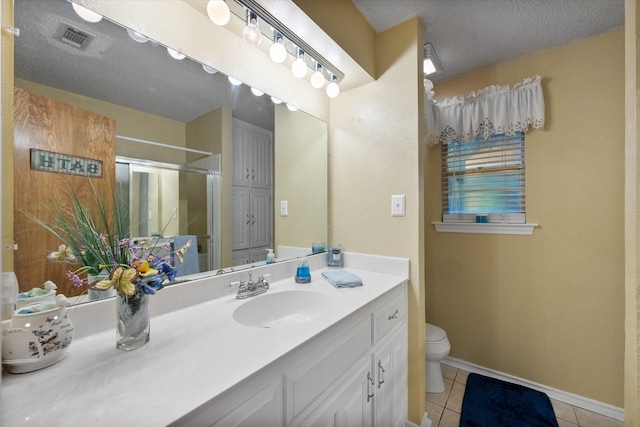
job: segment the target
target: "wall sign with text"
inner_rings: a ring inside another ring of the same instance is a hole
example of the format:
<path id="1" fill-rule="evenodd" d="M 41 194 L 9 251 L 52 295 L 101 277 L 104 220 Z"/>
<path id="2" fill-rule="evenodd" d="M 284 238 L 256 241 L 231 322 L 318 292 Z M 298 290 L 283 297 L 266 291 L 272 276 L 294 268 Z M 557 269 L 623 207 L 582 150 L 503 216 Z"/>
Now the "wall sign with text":
<path id="1" fill-rule="evenodd" d="M 95 160 L 86 158 L 51 152 L 35 149 L 30 149 L 30 169 L 34 170 L 59 173 L 98 178 L 102 178 L 103 174 L 103 162 L 99 160 Z"/>

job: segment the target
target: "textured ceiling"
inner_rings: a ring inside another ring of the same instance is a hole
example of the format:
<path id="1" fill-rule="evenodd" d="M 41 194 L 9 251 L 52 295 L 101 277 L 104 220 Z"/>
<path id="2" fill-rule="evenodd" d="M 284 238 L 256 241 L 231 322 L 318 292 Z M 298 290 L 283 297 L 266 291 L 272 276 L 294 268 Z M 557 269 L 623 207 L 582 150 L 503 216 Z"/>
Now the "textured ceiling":
<path id="1" fill-rule="evenodd" d="M 232 87 L 222 74 L 211 75 L 204 72 L 199 64 L 189 60 L 177 61 L 169 57 L 164 47 L 151 43 L 135 43 L 124 29 L 106 20 L 93 24 L 80 20 L 67 0 L 15 0 L 15 26 L 21 29 L 20 36 L 15 38 L 15 73 L 17 77 L 180 121 L 185 123 L 223 104 L 233 108 L 234 116 L 271 130 L 273 126 L 273 105 L 267 96 L 255 98 L 246 86 Z M 352 0 L 377 31 L 384 30 L 417 15 L 426 27 L 425 40 L 433 45 L 444 69 L 443 73 L 430 77 L 435 81 L 446 79 L 467 71 L 581 38 L 587 37 L 624 25 L 624 0 Z M 96 37 L 85 51 L 79 51 L 52 38 L 63 21 Z"/>
<path id="2" fill-rule="evenodd" d="M 273 129 L 273 104 L 267 96 L 254 97 L 247 86 L 231 86 L 224 74 L 206 74 L 200 64 L 188 59 L 179 61 L 171 58 L 164 47 L 151 42 L 138 43 L 129 37 L 125 29 L 104 19 L 97 23 L 88 23 L 77 16 L 67 0 L 15 0 L 15 26 L 20 29 L 20 35 L 15 38 L 15 77 L 168 118 L 186 123 L 213 109 L 225 105 L 233 108 L 233 116 L 267 129 Z M 55 39 L 55 35 L 61 23 L 69 24 L 95 37 L 84 50 L 79 50 Z"/>
<path id="3" fill-rule="evenodd" d="M 571 41 L 592 36 L 624 25 L 624 0 L 352 0 L 377 32 L 382 31 L 417 15 L 426 29 L 424 43 L 431 43 L 444 69 L 443 73 L 429 77 L 434 81 L 444 80 L 468 71 L 505 61 L 526 54 L 564 44 Z"/>

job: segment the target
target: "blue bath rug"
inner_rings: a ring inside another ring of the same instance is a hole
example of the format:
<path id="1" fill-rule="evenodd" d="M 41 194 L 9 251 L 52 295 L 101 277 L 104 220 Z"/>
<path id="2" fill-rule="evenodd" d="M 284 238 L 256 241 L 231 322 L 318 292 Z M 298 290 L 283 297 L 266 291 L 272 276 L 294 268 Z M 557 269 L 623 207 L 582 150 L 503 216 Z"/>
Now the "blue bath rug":
<path id="1" fill-rule="evenodd" d="M 464 396 L 459 427 L 559 427 L 549 398 L 546 394 L 527 387 L 472 373 L 468 377 Z"/>

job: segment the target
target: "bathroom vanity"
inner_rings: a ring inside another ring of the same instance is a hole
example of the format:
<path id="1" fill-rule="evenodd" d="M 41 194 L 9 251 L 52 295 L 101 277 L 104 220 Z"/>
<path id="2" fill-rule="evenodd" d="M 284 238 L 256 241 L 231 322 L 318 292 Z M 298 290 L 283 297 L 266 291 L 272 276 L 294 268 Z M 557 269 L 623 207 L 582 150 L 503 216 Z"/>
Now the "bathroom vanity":
<path id="1" fill-rule="evenodd" d="M 228 284 L 247 277 L 246 272 L 200 279 L 167 288 L 152 297 L 151 342 L 133 352 L 120 352 L 115 349 L 115 332 L 112 328 L 78 337 L 71 346 L 67 357 L 51 367 L 27 374 L 13 375 L 2 372 L 1 425 L 141 425 L 246 426 L 359 425 L 402 426 L 407 419 L 407 294 L 408 260 L 356 254 L 345 254 L 345 267 L 363 280 L 363 287 L 336 289 L 320 276 L 326 265 L 326 254 L 308 257 L 313 279 L 310 284 L 294 283 L 295 260 L 252 269 L 254 275 L 271 274 L 269 292 L 243 300 L 235 299 L 235 289 Z M 81 306 L 71 316 L 75 325 L 88 320 L 86 316 L 115 318 L 115 308 L 108 300 Z"/>

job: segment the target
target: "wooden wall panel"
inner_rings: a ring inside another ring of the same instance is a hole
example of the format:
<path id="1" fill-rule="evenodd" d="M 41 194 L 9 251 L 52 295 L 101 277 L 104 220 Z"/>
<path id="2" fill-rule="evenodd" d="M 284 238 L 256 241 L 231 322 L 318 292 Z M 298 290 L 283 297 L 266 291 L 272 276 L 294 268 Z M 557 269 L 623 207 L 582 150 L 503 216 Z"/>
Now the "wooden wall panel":
<path id="1" fill-rule="evenodd" d="M 49 98 L 16 87 L 14 105 L 14 160 L 15 164 L 14 197 L 15 208 L 14 233 L 18 248 L 15 254 L 14 269 L 22 292 L 52 280 L 58 287 L 58 292 L 70 296 L 79 295 L 84 289 L 75 287 L 63 277 L 64 271 L 75 267 L 46 260 L 47 255 L 62 243 L 53 235 L 31 220 L 24 212 L 30 213 L 47 222 L 51 222 L 51 207 L 55 198 L 65 207 L 70 207 L 70 190 L 76 191 L 88 204 L 94 197 L 94 188 L 104 199 L 108 210 L 112 206 L 115 187 L 115 120 L 101 116 Z M 30 170 L 30 152 L 32 148 L 103 161 L 103 178 L 82 177 L 65 174 Z"/>

